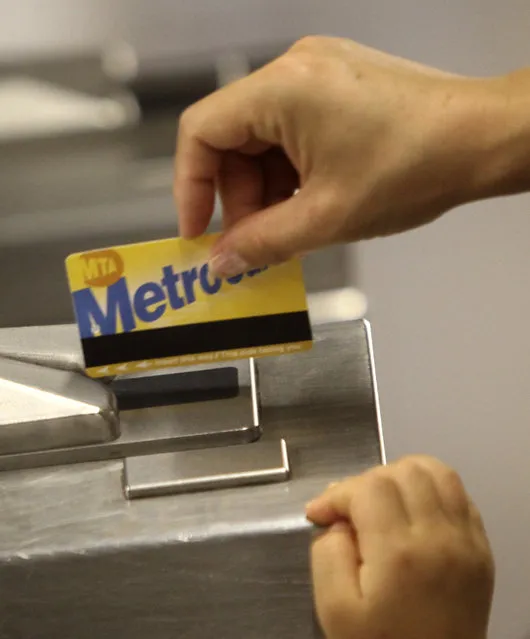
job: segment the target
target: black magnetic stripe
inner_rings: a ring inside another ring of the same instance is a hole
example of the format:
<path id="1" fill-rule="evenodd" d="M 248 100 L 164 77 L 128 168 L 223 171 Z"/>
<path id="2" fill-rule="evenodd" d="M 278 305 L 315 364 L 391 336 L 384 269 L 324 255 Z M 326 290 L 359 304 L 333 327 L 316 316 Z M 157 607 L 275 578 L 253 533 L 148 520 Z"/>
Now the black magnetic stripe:
<path id="1" fill-rule="evenodd" d="M 90 368 L 133 361 L 155 359 L 219 351 L 281 344 L 312 340 L 312 333 L 307 311 L 296 312 L 209 322 L 197 324 L 138 331 L 127 333 L 83 339 L 82 343 L 86 366 Z"/>

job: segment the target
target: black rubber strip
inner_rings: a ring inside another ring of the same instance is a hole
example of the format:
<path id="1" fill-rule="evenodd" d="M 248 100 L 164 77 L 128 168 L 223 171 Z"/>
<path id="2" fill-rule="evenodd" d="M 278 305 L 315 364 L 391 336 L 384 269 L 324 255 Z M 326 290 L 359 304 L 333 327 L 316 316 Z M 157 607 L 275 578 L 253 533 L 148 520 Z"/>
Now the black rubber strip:
<path id="1" fill-rule="evenodd" d="M 117 378 L 109 385 L 116 397 L 120 411 L 139 409 L 213 400 L 234 398 L 239 395 L 238 369 L 229 365 L 221 368 L 191 371 L 137 378 Z"/>

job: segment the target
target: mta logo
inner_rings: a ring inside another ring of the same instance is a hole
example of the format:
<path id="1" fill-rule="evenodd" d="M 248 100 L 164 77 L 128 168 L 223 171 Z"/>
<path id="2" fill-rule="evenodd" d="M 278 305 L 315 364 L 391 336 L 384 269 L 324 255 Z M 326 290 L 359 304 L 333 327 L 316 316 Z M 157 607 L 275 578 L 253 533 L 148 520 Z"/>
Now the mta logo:
<path id="1" fill-rule="evenodd" d="M 113 249 L 90 252 L 81 256 L 84 282 L 89 287 L 106 287 L 111 286 L 119 281 L 124 271 L 124 265 L 122 257 Z"/>

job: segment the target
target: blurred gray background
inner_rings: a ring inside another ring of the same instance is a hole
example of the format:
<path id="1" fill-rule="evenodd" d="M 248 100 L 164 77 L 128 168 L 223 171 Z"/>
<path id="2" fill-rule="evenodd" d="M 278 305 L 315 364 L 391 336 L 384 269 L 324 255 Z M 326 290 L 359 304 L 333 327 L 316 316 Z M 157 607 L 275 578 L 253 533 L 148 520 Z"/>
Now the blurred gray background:
<path id="1" fill-rule="evenodd" d="M 123 92 L 118 103 L 129 107 L 122 119 L 139 117 L 131 104 L 139 105 L 141 124 L 130 124 L 126 132 L 109 124 L 89 132 L 0 142 L 0 325 L 68 319 L 60 262 L 67 250 L 119 240 L 154 237 L 175 232 L 170 190 L 170 166 L 175 114 L 189 97 L 172 94 L 184 70 L 207 68 L 209 56 L 245 51 L 258 44 L 280 52 L 282 44 L 310 32 L 344 35 L 386 50 L 458 72 L 487 76 L 530 64 L 530 5 L 527 0 L 400 0 L 335 0 L 324 3 L 313 0 L 145 1 L 65 0 L 3 0 L 0 4 L 0 63 L 4 63 L 4 78 L 18 75 L 53 78 L 64 87 L 70 83 L 98 96 Z M 476 204 L 460 209 L 427 228 L 395 238 L 356 245 L 347 254 L 330 251 L 309 276 L 313 290 L 327 286 L 316 274 L 324 264 L 334 285 L 354 284 L 367 295 L 373 330 L 387 448 L 390 459 L 409 452 L 431 453 L 454 465 L 461 472 L 485 517 L 497 557 L 498 579 L 491 635 L 492 639 L 525 639 L 530 633 L 530 465 L 528 461 L 530 445 L 530 288 L 530 197 L 522 196 Z M 14 283 L 23 281 L 29 288 L 38 273 L 39 283 L 32 291 L 32 304 L 25 305 Z M 101 80 L 100 58 L 104 50 L 107 75 Z M 59 301 L 50 309 L 49 291 L 56 291 Z M 44 64 L 49 56 L 59 58 L 51 67 Z"/>

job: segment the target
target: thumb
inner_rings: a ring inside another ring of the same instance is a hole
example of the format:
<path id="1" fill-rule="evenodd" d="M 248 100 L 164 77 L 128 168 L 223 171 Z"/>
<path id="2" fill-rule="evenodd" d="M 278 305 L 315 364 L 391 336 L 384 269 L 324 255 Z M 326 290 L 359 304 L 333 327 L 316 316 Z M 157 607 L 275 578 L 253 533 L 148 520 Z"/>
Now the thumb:
<path id="1" fill-rule="evenodd" d="M 311 552 L 311 563 L 315 604 L 317 615 L 324 631 L 330 636 L 344 636 L 345 628 L 351 625 L 355 613 L 356 603 L 362 597 L 359 576 L 360 558 L 353 530 L 347 522 L 338 522 L 324 532 L 313 542 Z"/>
<path id="2" fill-rule="evenodd" d="M 328 211 L 308 187 L 304 187 L 301 191 L 286 200 L 243 218 L 223 233 L 213 248 L 210 263 L 211 270 L 220 277 L 228 277 L 237 275 L 249 269 L 282 263 L 299 254 L 325 246 L 333 241 L 332 225 L 329 219 Z"/>

